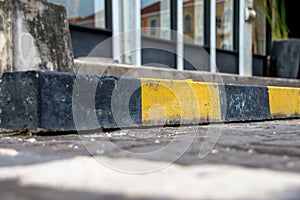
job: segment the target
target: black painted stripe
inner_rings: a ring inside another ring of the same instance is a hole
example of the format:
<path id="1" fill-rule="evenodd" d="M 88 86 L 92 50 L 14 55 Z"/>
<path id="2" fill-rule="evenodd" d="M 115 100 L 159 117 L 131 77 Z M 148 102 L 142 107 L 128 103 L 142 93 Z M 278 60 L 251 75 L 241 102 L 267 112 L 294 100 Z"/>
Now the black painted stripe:
<path id="1" fill-rule="evenodd" d="M 123 78 L 111 76 L 104 76 L 83 74 L 79 74 L 64 72 L 38 72 L 32 71 L 30 72 L 23 72 L 5 73 L 2 78 L 0 104 L 2 112 L 0 116 L 1 118 L 1 128 L 10 128 L 20 130 L 25 125 L 29 126 L 32 130 L 39 128 L 56 131 L 65 130 L 63 131 L 77 130 L 75 125 L 76 121 L 83 128 L 87 130 L 102 128 L 114 128 L 139 126 L 142 124 L 141 105 L 141 80 L 132 78 Z M 74 88 L 78 95 L 73 95 Z M 74 118 L 74 113 L 77 117 L 75 122 Z"/>
<path id="2" fill-rule="evenodd" d="M 220 86 L 220 98 L 221 106 L 222 118 L 225 122 L 244 121 L 259 120 L 263 120 L 270 119 L 269 98 L 268 92 L 268 88 L 263 86 L 250 86 L 225 84 L 224 86 Z"/>
<path id="3" fill-rule="evenodd" d="M 38 83 L 37 72 L 16 72 L 12 73 L 4 73 L 1 78 L 0 101 L 0 110 L 1 108 L 0 117 L 0 128 L 3 128 L 17 130 L 22 130 L 23 126 L 26 125 L 35 128 L 39 126 L 38 103 L 37 94 L 38 96 Z"/>

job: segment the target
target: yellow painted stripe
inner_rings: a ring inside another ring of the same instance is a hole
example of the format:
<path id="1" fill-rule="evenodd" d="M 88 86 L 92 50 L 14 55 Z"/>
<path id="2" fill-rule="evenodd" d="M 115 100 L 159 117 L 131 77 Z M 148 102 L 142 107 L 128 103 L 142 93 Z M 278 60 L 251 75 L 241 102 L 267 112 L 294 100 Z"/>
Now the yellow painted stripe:
<path id="1" fill-rule="evenodd" d="M 221 116 L 220 101 L 218 85 L 213 83 L 205 83 L 182 80 L 145 79 L 141 78 L 142 90 L 142 120 L 144 125 L 159 125 L 173 123 L 196 123 L 210 121 L 221 121 Z"/>
<path id="2" fill-rule="evenodd" d="M 296 116 L 300 114 L 300 88 L 290 88 L 278 87 L 274 87 L 268 86 L 269 93 L 270 113 L 272 118 L 279 117 L 292 117 Z"/>

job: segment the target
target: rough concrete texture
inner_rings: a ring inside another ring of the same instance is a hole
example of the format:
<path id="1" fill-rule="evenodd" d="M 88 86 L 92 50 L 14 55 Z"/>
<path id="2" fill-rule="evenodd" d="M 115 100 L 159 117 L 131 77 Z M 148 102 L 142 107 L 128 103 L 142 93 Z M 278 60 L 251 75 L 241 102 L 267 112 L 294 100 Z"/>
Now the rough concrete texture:
<path id="1" fill-rule="evenodd" d="M 70 35 L 65 8 L 60 5 L 49 3 L 45 0 L 1 0 L 0 5 L 0 73 L 14 71 L 38 70 L 61 71 L 73 71 L 73 56 Z"/>
<path id="2" fill-rule="evenodd" d="M 88 74 L 79 74 L 67 72 L 56 72 L 28 71 L 22 72 L 4 73 L 0 82 L 0 117 L 1 121 L 0 128 L 20 130 L 25 126 L 29 126 L 30 130 L 43 129 L 55 131 L 93 130 L 100 128 L 115 128 L 145 126 L 191 124 L 199 124 L 211 122 L 233 122 L 276 119 L 285 118 L 299 118 L 299 88 L 290 88 L 259 86 L 220 84 L 211 85 L 209 90 L 207 84 L 188 81 L 178 81 L 170 80 L 134 78 Z M 193 88 L 189 86 L 193 84 Z"/>
<path id="3" fill-rule="evenodd" d="M 180 71 L 173 69 L 162 68 L 147 66 L 138 66 L 116 63 L 115 61 L 107 59 L 99 59 L 90 57 L 75 59 L 75 63 L 76 71 L 83 73 L 100 74 L 112 76 L 124 76 L 138 78 L 149 78 L 170 79 L 175 80 L 192 79 L 193 81 L 204 82 L 224 83 L 229 84 L 243 84 L 252 85 L 273 86 L 300 87 L 300 80 L 294 79 L 276 78 L 264 77 L 244 76 L 240 76 L 236 74 L 217 73 L 213 73 L 202 71 L 192 71 L 190 70 Z"/>
<path id="4" fill-rule="evenodd" d="M 266 120 L 271 118 L 269 101 L 268 88 L 264 86 L 234 85 L 227 84 L 229 85 L 224 85 L 224 89 L 220 90 L 220 96 L 221 106 L 223 118 L 226 122 L 241 121 L 247 121 L 262 120 L 262 119 Z"/>
<path id="5" fill-rule="evenodd" d="M 136 124 L 141 124 L 141 99 L 140 80 L 131 78 L 124 79 L 119 83 L 119 77 L 93 75 L 79 74 L 64 72 L 54 72 L 29 71 L 25 72 L 4 73 L 1 80 L 0 107 L 0 118 L 1 120 L 0 127 L 16 130 L 22 130 L 24 126 L 29 127 L 32 131 L 39 128 L 56 131 L 85 130 L 100 128 L 100 123 L 102 128 L 116 128 L 117 125 L 115 121 L 116 117 L 112 115 L 112 102 L 115 102 L 116 108 L 120 114 L 118 125 L 123 125 L 126 127 L 130 127 Z M 119 112 L 123 110 L 127 107 L 131 116 L 127 116 Z M 129 93 L 130 87 L 138 90 L 134 94 Z M 92 120 L 94 112 L 99 123 Z M 122 101 L 129 102 L 129 106 L 123 105 Z M 115 92 L 115 98 L 112 98 L 112 92 Z M 91 104 L 93 100 L 95 104 Z M 77 112 L 73 112 L 74 108 Z M 119 106 L 125 107 L 123 109 Z"/>
<path id="6" fill-rule="evenodd" d="M 1 198 L 8 199 L 166 199 L 299 199 L 300 195 L 300 120 L 282 120 L 254 123 L 224 124 L 218 124 L 206 126 L 171 127 L 144 129 L 127 129 L 108 132 L 98 132 L 88 135 L 44 135 L 40 136 L 12 135 L 0 136 L 0 186 Z M 162 151 L 164 147 L 176 138 L 183 136 L 194 136 L 197 129 L 195 140 L 179 159 L 172 164 L 165 168 L 149 174 L 134 175 L 115 171 L 111 167 L 120 166 L 119 170 L 129 166 L 136 170 L 149 167 L 156 168 L 167 165 L 173 161 L 174 156 L 180 156 L 178 149 L 185 145 L 184 140 L 178 140 L 175 146 L 167 151 Z M 208 135 L 208 130 L 211 134 L 222 131 L 219 139 L 210 154 L 201 159 L 198 157 L 204 137 Z M 147 152 L 161 151 L 158 157 L 150 157 Z M 90 157 L 92 152 L 95 157 Z"/>

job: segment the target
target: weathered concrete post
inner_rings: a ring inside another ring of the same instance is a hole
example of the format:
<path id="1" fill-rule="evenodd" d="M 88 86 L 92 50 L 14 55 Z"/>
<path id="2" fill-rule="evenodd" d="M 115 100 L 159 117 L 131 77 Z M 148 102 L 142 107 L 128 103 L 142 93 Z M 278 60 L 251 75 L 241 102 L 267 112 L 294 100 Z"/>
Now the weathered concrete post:
<path id="1" fill-rule="evenodd" d="M 73 71 L 73 57 L 70 37 L 70 33 L 67 21 L 66 10 L 63 6 L 47 2 L 46 0 L 0 0 L 0 74 L 12 71 L 41 70 L 58 71 Z"/>

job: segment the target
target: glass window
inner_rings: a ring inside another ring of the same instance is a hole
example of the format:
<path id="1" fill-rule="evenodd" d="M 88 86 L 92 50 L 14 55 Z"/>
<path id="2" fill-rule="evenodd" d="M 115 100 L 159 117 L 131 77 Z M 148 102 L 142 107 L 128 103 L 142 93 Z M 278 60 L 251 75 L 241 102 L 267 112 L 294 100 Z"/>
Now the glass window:
<path id="1" fill-rule="evenodd" d="M 186 15 L 185 20 L 185 32 L 191 32 L 192 30 L 192 19 L 191 15 L 187 14 L 189 15 Z"/>
<path id="2" fill-rule="evenodd" d="M 261 0 L 254 0 L 254 9 L 256 10 L 257 16 L 253 24 L 253 32 L 252 37 L 253 45 L 252 43 L 253 49 L 253 54 L 261 55 L 265 55 L 266 53 L 266 18 L 261 7 L 259 6 Z"/>
<path id="3" fill-rule="evenodd" d="M 142 32 L 143 36 L 147 36 L 170 40 L 171 39 L 171 35 L 170 28 L 171 30 L 170 21 L 170 0 L 141 0 L 141 24 L 142 28 L 146 28 L 142 30 Z M 151 27 L 150 29 L 145 27 Z"/>
<path id="4" fill-rule="evenodd" d="M 233 41 L 234 37 L 234 13 L 233 0 L 217 0 L 216 3 L 216 32 L 216 42 L 217 48 L 222 49 L 228 50 L 232 50 L 234 49 L 234 45 Z"/>
<path id="5" fill-rule="evenodd" d="M 102 28 L 106 28 L 106 23 L 105 16 L 106 18 L 105 7 L 105 0 L 49 0 L 49 2 L 52 2 L 61 4 L 65 6 L 67 10 L 68 18 L 69 23 L 78 24 L 78 25 L 94 27 Z"/>
<path id="6" fill-rule="evenodd" d="M 155 28 L 157 27 L 157 23 L 155 22 L 157 22 L 155 18 L 154 20 L 151 20 L 151 35 L 155 35 Z"/>
<path id="7" fill-rule="evenodd" d="M 184 34 L 190 38 L 185 38 L 185 42 L 188 43 L 194 43 L 202 45 L 204 44 L 204 0 L 183 0 L 183 20 Z"/>

